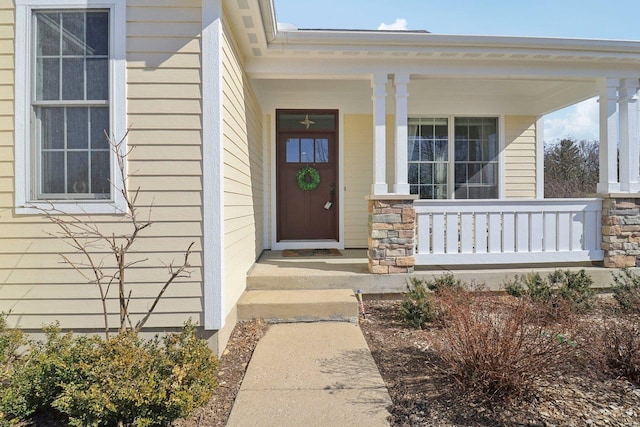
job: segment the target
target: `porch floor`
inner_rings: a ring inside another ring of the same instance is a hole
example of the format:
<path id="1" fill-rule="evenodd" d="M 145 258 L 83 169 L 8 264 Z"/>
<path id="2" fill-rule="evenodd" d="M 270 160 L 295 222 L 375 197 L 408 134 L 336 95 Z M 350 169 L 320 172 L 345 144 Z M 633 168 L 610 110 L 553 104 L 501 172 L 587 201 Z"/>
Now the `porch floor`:
<path id="1" fill-rule="evenodd" d="M 408 277 L 417 277 L 429 279 L 442 274 L 451 272 L 457 277 L 469 283 L 473 282 L 486 284 L 487 288 L 494 291 L 501 290 L 504 282 L 515 275 L 520 275 L 536 271 L 544 276 L 558 268 L 574 270 L 585 269 L 595 282 L 597 288 L 608 288 L 612 285 L 611 272 L 615 270 L 587 264 L 572 264 L 552 265 L 546 264 L 474 266 L 416 266 L 415 273 L 407 274 L 374 275 L 368 272 L 367 250 L 363 249 L 341 249 L 342 256 L 283 257 L 282 251 L 264 251 L 247 275 L 247 290 L 325 289 L 352 289 L 355 293 L 359 288 L 365 294 L 397 294 L 405 291 Z M 640 273 L 638 267 L 635 272 Z"/>

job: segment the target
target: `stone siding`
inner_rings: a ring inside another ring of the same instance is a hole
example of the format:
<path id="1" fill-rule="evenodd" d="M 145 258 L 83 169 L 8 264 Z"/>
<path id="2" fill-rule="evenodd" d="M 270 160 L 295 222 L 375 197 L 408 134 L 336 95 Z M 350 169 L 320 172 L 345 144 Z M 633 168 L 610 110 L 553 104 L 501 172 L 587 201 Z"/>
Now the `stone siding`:
<path id="1" fill-rule="evenodd" d="M 396 199 L 370 198 L 368 208 L 369 215 L 368 226 L 369 230 L 368 249 L 369 271 L 376 274 L 403 273 L 410 273 L 414 271 L 415 261 L 414 252 L 415 248 L 416 214 L 413 205 L 413 199 Z"/>
<path id="2" fill-rule="evenodd" d="M 602 225 L 602 248 L 605 252 L 604 259 L 604 266 L 608 268 L 637 267 L 640 263 L 640 196 L 627 194 L 621 195 L 610 194 L 603 196 Z"/>

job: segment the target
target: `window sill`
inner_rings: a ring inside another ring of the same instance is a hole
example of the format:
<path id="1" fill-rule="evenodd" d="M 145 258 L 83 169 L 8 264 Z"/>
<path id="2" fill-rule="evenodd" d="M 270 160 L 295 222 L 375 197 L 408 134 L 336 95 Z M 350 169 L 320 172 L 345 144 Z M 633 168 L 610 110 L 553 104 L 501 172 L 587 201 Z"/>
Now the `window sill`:
<path id="1" fill-rule="evenodd" d="M 54 215 L 62 215 L 66 214 L 83 215 L 101 214 L 108 215 L 122 215 L 127 211 L 111 200 L 91 201 L 74 201 L 58 200 L 56 201 L 39 201 L 27 202 L 24 206 L 15 206 L 15 213 L 19 215 L 40 215 L 45 212 L 49 212 Z"/>

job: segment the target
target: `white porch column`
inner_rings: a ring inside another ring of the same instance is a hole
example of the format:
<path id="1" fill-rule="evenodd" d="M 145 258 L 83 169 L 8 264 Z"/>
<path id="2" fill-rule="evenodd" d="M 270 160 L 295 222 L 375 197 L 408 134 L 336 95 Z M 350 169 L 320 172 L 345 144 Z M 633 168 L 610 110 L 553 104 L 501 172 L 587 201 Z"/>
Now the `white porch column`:
<path id="1" fill-rule="evenodd" d="M 374 147 L 373 165 L 374 175 L 374 180 L 371 191 L 373 195 L 382 195 L 388 193 L 388 187 L 386 181 L 386 86 L 388 78 L 386 73 L 378 73 L 373 75 L 372 83 L 373 93 L 372 99 L 373 103 Z"/>
<path id="2" fill-rule="evenodd" d="M 619 145 L 620 155 L 620 188 L 621 192 L 631 192 L 635 193 L 640 190 L 639 177 L 639 156 L 640 154 L 638 146 L 639 142 L 636 102 L 637 104 L 637 94 L 640 83 L 639 79 L 622 79 L 619 90 L 619 113 L 620 141 Z"/>
<path id="3" fill-rule="evenodd" d="M 600 132 L 599 137 L 600 141 L 599 156 L 599 166 L 600 170 L 599 182 L 597 186 L 597 192 L 605 194 L 619 192 L 620 190 L 617 173 L 617 142 L 618 138 L 617 125 L 617 89 L 619 85 L 619 79 L 608 79 L 602 79 L 599 83 L 599 120 Z"/>
<path id="4" fill-rule="evenodd" d="M 410 188 L 408 182 L 408 106 L 407 99 L 409 95 L 407 87 L 411 77 L 407 74 L 397 74 L 394 76 L 395 96 L 395 170 L 394 193 L 406 195 L 410 193 Z"/>

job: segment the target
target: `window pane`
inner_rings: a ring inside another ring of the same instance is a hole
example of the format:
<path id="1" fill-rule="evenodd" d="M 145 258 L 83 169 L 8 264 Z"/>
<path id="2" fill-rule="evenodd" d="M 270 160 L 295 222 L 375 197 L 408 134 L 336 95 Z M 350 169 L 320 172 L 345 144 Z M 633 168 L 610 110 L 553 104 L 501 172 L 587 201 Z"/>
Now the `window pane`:
<path id="1" fill-rule="evenodd" d="M 291 113 L 280 111 L 278 114 L 278 129 L 283 130 L 335 130 L 336 126 L 336 118 L 334 113 Z"/>
<path id="2" fill-rule="evenodd" d="M 455 151 L 455 161 L 468 161 L 468 147 L 469 145 L 467 139 L 461 139 L 461 137 L 456 134 Z"/>
<path id="3" fill-rule="evenodd" d="M 41 144 L 43 150 L 56 149 L 60 150 L 64 148 L 64 108 L 40 108 L 41 136 L 42 139 Z"/>
<path id="4" fill-rule="evenodd" d="M 72 55 L 81 56 L 85 54 L 84 43 L 84 38 L 85 34 L 84 27 L 84 23 L 85 13 L 75 13 L 62 13 L 62 32 L 63 36 L 62 41 L 63 51 L 63 55 Z"/>
<path id="5" fill-rule="evenodd" d="M 328 139 L 315 139 L 315 161 L 318 163 L 325 163 L 329 162 L 329 143 Z"/>
<path id="6" fill-rule="evenodd" d="M 314 163 L 314 139 L 302 139 L 301 144 L 301 163 Z"/>
<path id="7" fill-rule="evenodd" d="M 65 174 L 64 161 L 64 152 L 43 152 L 41 157 L 42 161 L 41 167 L 42 169 L 42 193 L 64 193 L 64 178 Z"/>
<path id="8" fill-rule="evenodd" d="M 90 116 L 91 136 L 91 148 L 96 149 L 104 149 L 109 150 L 110 148 L 108 138 L 106 133 L 109 129 L 109 109 L 106 107 L 96 107 L 90 109 L 91 117 Z"/>
<path id="9" fill-rule="evenodd" d="M 448 159 L 448 143 L 447 139 L 439 139 L 435 141 L 435 149 L 434 156 L 436 161 L 447 161 Z"/>
<path id="10" fill-rule="evenodd" d="M 67 185 L 67 193 L 88 193 L 89 189 L 88 174 L 89 170 L 88 153 L 87 151 L 82 151 L 78 152 L 68 152 L 67 169 L 67 174 L 68 178 Z"/>
<path id="11" fill-rule="evenodd" d="M 498 196 L 498 146 L 497 127 L 498 123 L 496 118 L 457 118 L 455 123 L 456 135 L 455 144 L 456 159 L 455 170 L 455 198 L 494 198 Z"/>
<path id="12" fill-rule="evenodd" d="M 91 162 L 91 192 L 99 194 L 110 194 L 110 184 L 109 180 L 110 172 L 110 155 L 108 151 L 102 151 L 98 152 L 93 152 Z"/>
<path id="13" fill-rule="evenodd" d="M 92 105 L 68 107 L 63 104 L 44 107 L 32 105 L 40 126 L 38 134 L 40 140 L 34 145 L 40 149 L 40 173 L 38 193 L 47 197 L 52 194 L 78 194 L 80 198 L 86 198 L 89 193 L 102 198 L 110 193 L 109 183 L 111 151 L 105 131 L 110 128 L 110 106 L 103 101 L 109 101 L 109 12 L 102 10 L 83 11 L 79 10 L 68 10 L 60 13 L 34 11 L 36 27 L 35 38 L 36 57 L 34 75 L 35 97 L 37 101 L 70 101 L 100 100 Z"/>
<path id="14" fill-rule="evenodd" d="M 87 25 L 86 26 L 86 54 L 89 56 L 98 55 L 107 56 L 109 53 L 108 45 L 109 35 L 109 24 L 108 19 L 109 17 L 107 12 L 90 12 L 86 14 Z"/>
<path id="15" fill-rule="evenodd" d="M 80 100 L 85 99 L 84 94 L 84 88 L 85 84 L 84 77 L 84 59 L 72 58 L 63 58 L 62 67 L 62 99 L 67 100 Z"/>
<path id="16" fill-rule="evenodd" d="M 423 161 L 433 161 L 434 159 L 433 146 L 433 142 L 431 139 L 427 140 L 428 139 L 422 139 L 420 142 L 420 160 Z"/>
<path id="17" fill-rule="evenodd" d="M 420 150 L 419 152 L 420 145 L 418 140 L 414 138 L 409 138 L 408 145 L 408 160 L 411 161 L 419 161 L 419 156 Z"/>
<path id="18" fill-rule="evenodd" d="M 288 139 L 286 142 L 286 163 L 297 163 L 300 161 L 299 144 L 299 139 Z"/>
<path id="19" fill-rule="evenodd" d="M 412 163 L 408 165 L 408 182 L 411 184 L 417 184 L 419 183 L 418 164 L 414 163 Z"/>
<path id="20" fill-rule="evenodd" d="M 421 163 L 420 166 L 420 184 L 432 184 L 433 182 L 433 165 L 429 163 Z"/>
<path id="21" fill-rule="evenodd" d="M 36 66 L 36 100 L 60 100 L 60 62 L 58 58 L 45 58 L 43 59 L 38 59 Z"/>
<path id="22" fill-rule="evenodd" d="M 423 186 L 420 186 L 420 199 L 433 199 L 433 191 L 431 186 L 425 186 L 427 185 Z"/>
<path id="23" fill-rule="evenodd" d="M 434 184 L 446 184 L 447 182 L 447 164 L 445 163 L 438 163 L 434 165 Z"/>
<path id="24" fill-rule="evenodd" d="M 88 140 L 89 136 L 88 131 L 88 108 L 67 108 L 67 149 L 88 149 Z"/>
<path id="25" fill-rule="evenodd" d="M 54 13 L 38 13 L 36 16 L 37 27 L 36 56 L 55 56 L 60 54 L 60 14 Z"/>
<path id="26" fill-rule="evenodd" d="M 108 59 L 94 58 L 89 58 L 86 60 L 87 72 L 87 100 L 108 100 L 109 96 L 108 77 Z"/>

